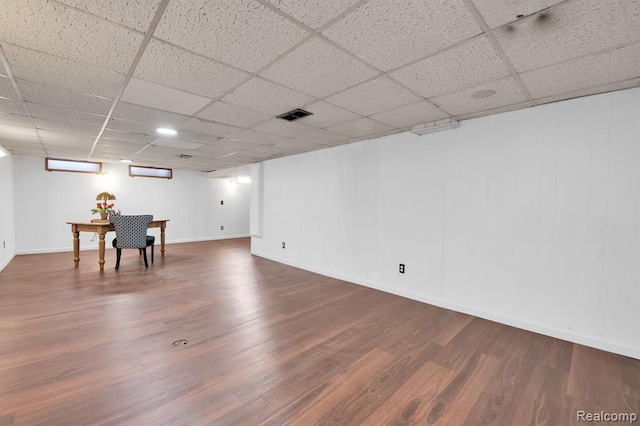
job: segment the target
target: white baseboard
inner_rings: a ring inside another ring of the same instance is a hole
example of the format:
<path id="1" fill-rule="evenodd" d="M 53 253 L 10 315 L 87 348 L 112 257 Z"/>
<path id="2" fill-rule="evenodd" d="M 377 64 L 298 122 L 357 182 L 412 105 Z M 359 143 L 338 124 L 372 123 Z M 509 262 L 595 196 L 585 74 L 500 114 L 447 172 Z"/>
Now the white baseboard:
<path id="1" fill-rule="evenodd" d="M 218 236 L 212 237 L 192 238 L 173 240 L 168 240 L 164 243 L 168 245 L 173 244 L 195 242 L 210 241 L 231 239 L 244 238 L 248 238 L 250 234 L 238 234 L 240 235 Z M 67 247 L 37 249 L 16 250 L 15 255 L 41 254 L 63 252 L 73 252 L 73 249 L 72 245 Z M 81 251 L 90 250 L 98 250 L 98 244 L 86 245 L 81 245 Z M 108 249 L 112 249 L 110 241 L 105 248 Z M 156 241 L 156 245 L 159 245 L 159 237 Z"/>
<path id="2" fill-rule="evenodd" d="M 473 307 L 457 304 L 443 299 L 426 297 L 415 293 L 385 286 L 381 284 L 344 276 L 304 265 L 299 265 L 287 260 L 267 255 L 251 250 L 252 254 L 264 258 L 326 276 L 371 288 L 410 299 L 462 313 L 500 323 L 551 337 L 618 354 L 640 360 L 640 350 L 637 346 L 633 347 L 587 335 L 546 326 L 499 315 L 477 309 Z"/>
<path id="3" fill-rule="evenodd" d="M 6 259 L 1 263 L 0 264 L 0 272 L 12 261 L 16 254 L 16 253 L 14 250 L 7 259 Z"/>

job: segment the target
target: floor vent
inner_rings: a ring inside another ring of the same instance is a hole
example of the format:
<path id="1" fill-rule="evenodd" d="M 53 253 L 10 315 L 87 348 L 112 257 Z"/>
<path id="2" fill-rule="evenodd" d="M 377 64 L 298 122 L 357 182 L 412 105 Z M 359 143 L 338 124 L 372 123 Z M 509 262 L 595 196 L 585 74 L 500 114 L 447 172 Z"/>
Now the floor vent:
<path id="1" fill-rule="evenodd" d="M 313 113 L 300 109 L 297 109 L 290 111 L 281 115 L 277 116 L 277 118 L 283 119 L 289 121 L 293 121 L 309 115 L 312 115 Z"/>

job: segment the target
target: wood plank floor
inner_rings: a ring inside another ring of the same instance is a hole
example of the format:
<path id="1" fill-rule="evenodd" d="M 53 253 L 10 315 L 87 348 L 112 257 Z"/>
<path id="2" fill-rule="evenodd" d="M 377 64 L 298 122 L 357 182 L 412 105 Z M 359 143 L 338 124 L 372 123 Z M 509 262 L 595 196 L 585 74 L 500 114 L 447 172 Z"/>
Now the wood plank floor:
<path id="1" fill-rule="evenodd" d="M 113 270 L 115 253 L 109 249 L 104 273 L 98 271 L 96 251 L 82 252 L 80 268 L 73 268 L 72 253 L 17 256 L 0 275 L 0 425 L 206 425 L 313 425 L 317 424 L 364 425 L 409 424 L 466 425 L 578 425 L 577 412 L 640 413 L 640 361 L 573 344 L 439 308 L 250 256 L 248 239 L 232 240 L 168 245 L 166 254 L 146 270 L 135 250 L 124 250 L 120 271 Z M 171 346 L 177 339 L 188 339 L 186 346 Z"/>

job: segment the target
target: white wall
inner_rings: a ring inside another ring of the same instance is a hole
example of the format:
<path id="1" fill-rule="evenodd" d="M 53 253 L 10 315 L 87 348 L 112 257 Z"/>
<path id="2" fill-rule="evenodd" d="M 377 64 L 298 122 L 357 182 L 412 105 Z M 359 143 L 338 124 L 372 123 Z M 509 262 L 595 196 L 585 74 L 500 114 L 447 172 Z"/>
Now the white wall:
<path id="1" fill-rule="evenodd" d="M 44 171 L 44 158 L 14 155 L 15 222 L 17 254 L 72 250 L 72 235 L 67 221 L 89 221 L 100 216 L 91 214 L 97 194 L 105 190 L 116 194 L 115 209 L 120 209 L 123 214 L 153 214 L 155 218 L 165 218 L 170 220 L 167 226 L 166 237 L 168 243 L 249 236 L 249 185 L 239 185 L 228 180 L 207 178 L 205 173 L 173 169 L 173 179 L 129 177 L 127 165 L 103 163 L 103 170 L 108 172 L 106 176 L 78 173 Z M 94 235 L 81 232 L 81 249 L 97 248 L 97 241 Z M 149 234 L 159 236 L 159 229 L 151 229 Z M 224 200 L 224 205 L 220 206 L 220 200 Z"/>
<path id="2" fill-rule="evenodd" d="M 262 238 L 251 238 L 254 254 L 408 297 L 580 343 L 640 358 L 640 222 L 639 202 L 640 152 L 640 88 L 578 99 L 467 121 L 458 129 L 419 137 L 407 133 L 265 162 L 263 167 L 264 191 Z M 398 263 L 406 264 L 406 274 L 398 274 Z"/>
<path id="3" fill-rule="evenodd" d="M 14 229 L 15 225 L 14 210 L 13 168 L 13 158 L 10 154 L 4 157 L 0 157 L 0 272 L 13 258 L 16 250 Z"/>

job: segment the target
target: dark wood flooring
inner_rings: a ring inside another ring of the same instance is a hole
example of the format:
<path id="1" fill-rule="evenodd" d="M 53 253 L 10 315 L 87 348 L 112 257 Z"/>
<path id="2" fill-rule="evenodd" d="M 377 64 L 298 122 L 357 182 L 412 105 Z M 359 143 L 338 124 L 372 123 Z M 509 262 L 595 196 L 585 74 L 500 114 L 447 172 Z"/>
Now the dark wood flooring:
<path id="1" fill-rule="evenodd" d="M 167 245 L 167 254 L 146 270 L 135 250 L 124 250 L 120 271 L 114 271 L 114 250 L 108 250 L 104 273 L 99 273 L 96 251 L 81 252 L 80 268 L 74 269 L 71 253 L 17 256 L 0 275 L 0 425 L 259 425 L 304 425 L 327 424 L 351 425 L 424 424 L 453 425 L 578 425 L 577 412 L 640 413 L 640 361 L 521 330 L 318 275 L 249 255 L 249 239 L 234 240 Z M 178 339 L 189 340 L 184 347 L 171 346 Z"/>

